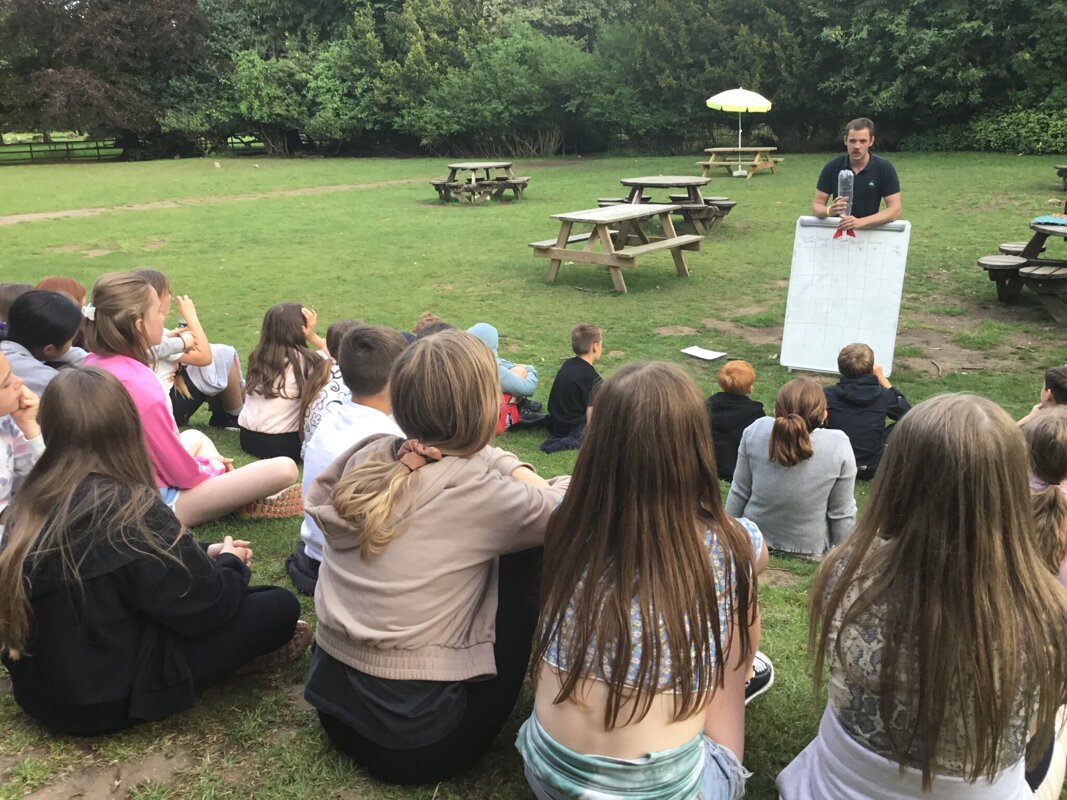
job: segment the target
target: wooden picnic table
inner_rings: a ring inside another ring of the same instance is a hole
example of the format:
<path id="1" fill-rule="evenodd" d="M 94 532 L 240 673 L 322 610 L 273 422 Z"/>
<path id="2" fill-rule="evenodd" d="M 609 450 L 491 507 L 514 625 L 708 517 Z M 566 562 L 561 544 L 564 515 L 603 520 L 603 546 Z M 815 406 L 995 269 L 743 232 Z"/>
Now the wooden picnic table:
<path id="1" fill-rule="evenodd" d="M 530 179 L 528 176 L 516 177 L 512 170 L 513 162 L 497 161 L 474 161 L 448 164 L 449 173 L 446 178 L 430 181 L 442 201 L 456 200 L 473 204 L 480 203 L 491 198 L 500 199 L 506 190 L 512 190 L 516 199 L 521 199 Z"/>
<path id="2" fill-rule="evenodd" d="M 1046 250 L 1046 242 L 1051 237 L 1067 238 L 1067 225 L 1060 225 L 1031 222 L 1030 227 L 1033 232 L 1029 241 L 1025 243 L 1018 255 L 986 256 L 978 260 L 978 264 L 997 285 L 998 297 L 1002 302 L 1016 303 L 1024 286 L 1034 291 L 1050 316 L 1060 325 L 1067 325 L 1067 258 L 1045 258 L 1040 255 Z"/>
<path id="3" fill-rule="evenodd" d="M 688 277 L 690 273 L 684 261 L 682 250 L 698 250 L 704 237 L 696 234 L 678 235 L 670 215 L 679 207 L 672 204 L 635 203 L 617 205 L 551 215 L 561 223 L 557 238 L 531 243 L 535 256 L 551 259 L 546 281 L 555 282 L 562 261 L 608 265 L 615 290 L 623 294 L 627 291 L 621 269 L 635 267 L 638 256 L 661 250 L 670 250 L 679 276 Z M 574 234 L 570 233 L 575 224 L 592 226 L 591 231 Z M 662 234 L 651 229 L 653 222 L 658 222 Z M 568 245 L 584 243 L 579 250 Z"/>
<path id="4" fill-rule="evenodd" d="M 709 160 L 697 163 L 703 170 L 703 176 L 707 177 L 713 169 L 723 168 L 731 175 L 736 168 L 747 169 L 747 178 L 751 179 L 757 172 L 768 171 L 773 174 L 776 166 L 784 159 L 780 157 L 774 157 L 769 154 L 777 151 L 777 147 L 715 147 L 704 149 L 709 155 Z"/>
<path id="5" fill-rule="evenodd" d="M 663 201 L 650 196 L 647 192 L 655 190 L 684 189 L 686 194 L 669 197 L 670 203 L 678 206 L 678 212 L 682 217 L 684 222 L 695 234 L 706 236 L 716 227 L 716 222 L 720 221 L 720 214 L 717 207 L 707 203 L 701 194 L 700 188 L 709 182 L 711 178 L 692 176 L 666 176 L 660 175 L 619 179 L 621 184 L 631 190 L 624 201 L 631 204 Z"/>

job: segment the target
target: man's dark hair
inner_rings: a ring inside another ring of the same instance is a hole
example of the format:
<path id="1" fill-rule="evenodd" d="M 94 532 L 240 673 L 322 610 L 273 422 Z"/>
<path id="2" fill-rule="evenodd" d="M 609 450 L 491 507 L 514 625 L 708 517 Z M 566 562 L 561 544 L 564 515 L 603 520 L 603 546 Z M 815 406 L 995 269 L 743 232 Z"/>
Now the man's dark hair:
<path id="1" fill-rule="evenodd" d="M 406 347 L 407 341 L 400 332 L 381 326 L 356 326 L 343 336 L 336 359 L 344 381 L 354 397 L 367 397 L 379 393 L 388 383 L 393 363 Z"/>
<path id="2" fill-rule="evenodd" d="M 21 345 L 31 352 L 49 345 L 58 346 L 65 344 L 74 338 L 80 327 L 83 318 L 81 309 L 72 298 L 63 293 L 44 290 L 31 290 L 16 298 L 9 309 L 5 338 Z"/>
<path id="3" fill-rule="evenodd" d="M 867 129 L 873 138 L 875 132 L 875 126 L 873 121 L 868 118 L 862 117 L 854 119 L 847 124 L 845 130 L 845 135 L 847 138 L 848 132 Z"/>

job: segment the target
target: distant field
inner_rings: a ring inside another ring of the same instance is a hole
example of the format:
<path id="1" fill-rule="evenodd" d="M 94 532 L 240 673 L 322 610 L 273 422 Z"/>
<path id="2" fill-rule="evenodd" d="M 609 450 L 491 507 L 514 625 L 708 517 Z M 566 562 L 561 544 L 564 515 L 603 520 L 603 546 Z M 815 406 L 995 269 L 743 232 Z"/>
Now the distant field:
<path id="1" fill-rule="evenodd" d="M 70 274 L 89 286 L 102 272 L 148 266 L 167 272 L 176 292 L 191 295 L 212 340 L 233 343 L 245 357 L 256 341 L 263 312 L 272 303 L 291 299 L 317 308 L 323 326 L 345 316 L 406 329 L 428 309 L 461 328 L 485 320 L 500 328 L 502 354 L 541 370 L 540 398 L 546 400 L 553 373 L 569 354 L 569 330 L 580 320 L 605 328 L 604 374 L 633 359 L 661 359 L 680 364 L 711 394 L 716 367 L 680 356 L 678 349 L 694 343 L 750 360 L 758 370 L 754 396 L 771 408 L 776 389 L 791 376 L 777 362 L 795 219 L 808 212 L 816 177 L 827 156 L 787 154 L 778 174 L 743 180 L 714 176 L 707 190 L 739 201 L 734 211 L 698 252 L 686 255 L 693 277 L 678 279 L 668 254 L 647 255 L 626 277 L 628 295 L 614 294 L 606 270 L 565 263 L 554 286 L 543 283 L 547 262 L 533 257 L 527 243 L 557 234 L 551 214 L 595 206 L 595 197 L 619 194 L 621 177 L 652 174 L 696 174 L 697 155 L 677 158 L 623 157 L 516 162 L 518 172 L 532 177 L 525 201 L 472 207 L 440 204 L 428 181 L 445 175 L 447 159 L 304 159 L 232 158 L 0 168 L 0 259 L 3 281 L 34 281 L 48 274 Z M 138 798 L 519 798 L 527 795 L 512 737 L 531 702 L 526 697 L 493 752 L 462 781 L 406 791 L 371 782 L 330 749 L 299 693 L 307 659 L 280 674 L 246 679 L 207 696 L 196 711 L 121 736 L 85 741 L 49 737 L 25 720 L 8 695 L 0 698 L 0 797 L 17 797 L 45 785 L 94 797 L 92 781 L 123 771 L 119 796 Z M 1043 369 L 1067 360 L 1063 336 L 1029 292 L 1018 306 L 1002 306 L 975 260 L 1004 242 L 1029 238 L 1028 219 L 1063 207 L 1053 159 L 971 154 L 893 156 L 903 185 L 904 215 L 913 225 L 893 381 L 914 402 L 947 390 L 988 395 L 1019 417 L 1036 401 Z M 807 565 L 777 560 L 761 589 L 765 650 L 779 667 L 775 688 L 748 709 L 746 764 L 754 773 L 747 797 L 771 800 L 775 773 L 814 735 L 822 706 L 813 699 L 805 660 Z M 255 543 L 258 581 L 286 583 L 283 562 L 298 536 L 296 523 L 227 523 L 197 529 L 204 540 L 239 531 Z M 574 454 L 543 455 L 537 433 L 520 433 L 498 440 L 549 475 L 570 471 Z M 226 453 L 239 454 L 235 434 L 217 436 Z M 13 225 L 11 215 L 41 215 Z"/>

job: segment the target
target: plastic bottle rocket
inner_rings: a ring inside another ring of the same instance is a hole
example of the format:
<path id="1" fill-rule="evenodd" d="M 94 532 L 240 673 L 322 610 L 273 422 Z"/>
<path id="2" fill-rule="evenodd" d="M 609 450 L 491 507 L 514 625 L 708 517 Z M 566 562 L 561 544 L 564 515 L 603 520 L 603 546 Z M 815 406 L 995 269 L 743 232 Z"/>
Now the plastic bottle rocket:
<path id="1" fill-rule="evenodd" d="M 839 172 L 837 196 L 846 198 L 847 204 L 843 216 L 847 216 L 852 214 L 852 208 L 854 192 L 854 173 L 849 169 L 844 169 Z M 834 233 L 834 239 L 840 238 L 843 231 L 839 230 Z M 855 231 L 850 229 L 846 233 L 855 239 Z"/>

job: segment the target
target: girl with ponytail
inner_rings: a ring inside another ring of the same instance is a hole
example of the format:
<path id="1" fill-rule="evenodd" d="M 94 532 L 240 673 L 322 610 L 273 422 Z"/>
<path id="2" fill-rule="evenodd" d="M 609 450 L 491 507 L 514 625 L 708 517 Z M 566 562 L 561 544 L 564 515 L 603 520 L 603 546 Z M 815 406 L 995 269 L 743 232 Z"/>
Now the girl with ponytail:
<path id="1" fill-rule="evenodd" d="M 1049 407 L 1021 426 L 1029 450 L 1031 495 L 1038 539 L 1037 548 L 1050 569 L 1059 576 L 1060 583 L 1067 587 L 1067 407 Z"/>
<path id="2" fill-rule="evenodd" d="M 384 434 L 366 438 L 339 456 L 316 480 L 305 499 L 305 509 L 324 534 L 323 558 L 316 587 L 317 643 L 305 693 L 331 742 L 381 780 L 406 784 L 438 783 L 466 769 L 488 749 L 510 715 L 524 680 L 537 619 L 541 551 L 548 519 L 561 500 L 569 477 L 546 481 L 512 454 L 490 445 L 498 418 L 500 389 L 496 361 L 488 347 L 470 333 L 450 329 L 418 340 L 399 356 L 390 373 L 390 397 L 395 421 L 410 439 Z"/>
<path id="3" fill-rule="evenodd" d="M 812 379 L 799 378 L 785 383 L 776 397 L 774 418 L 759 419 L 744 431 L 738 453 L 737 465 L 726 505 L 727 514 L 750 519 L 762 530 L 771 549 L 816 560 L 849 533 L 855 521 L 856 507 L 854 496 L 856 465 L 850 442 L 844 432 L 822 428 L 827 415 L 825 395 L 819 384 Z"/>

